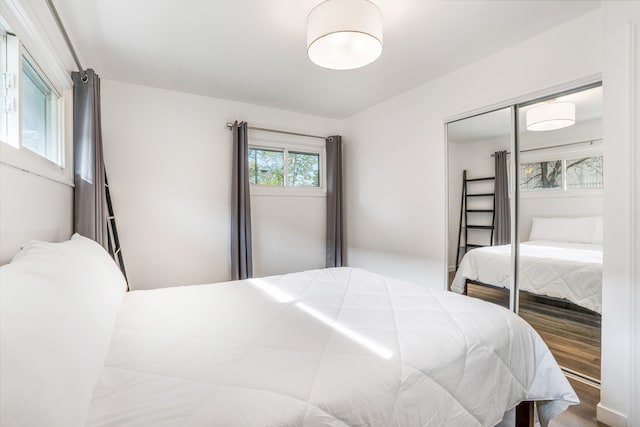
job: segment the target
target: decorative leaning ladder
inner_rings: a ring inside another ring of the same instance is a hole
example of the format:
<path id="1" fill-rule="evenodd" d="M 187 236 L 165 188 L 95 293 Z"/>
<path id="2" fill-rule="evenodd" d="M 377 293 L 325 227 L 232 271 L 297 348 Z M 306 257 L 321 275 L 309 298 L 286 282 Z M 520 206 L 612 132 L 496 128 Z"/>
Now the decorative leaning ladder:
<path id="1" fill-rule="evenodd" d="M 114 259 L 118 265 L 126 281 L 127 281 L 127 277 L 123 257 L 117 229 L 116 222 L 111 199 L 109 186 L 106 171 L 105 174 L 105 190 L 108 213 L 107 220 L 108 248 L 108 252 Z"/>
<path id="2" fill-rule="evenodd" d="M 495 226 L 495 182 L 494 184 L 494 193 L 468 193 L 468 186 L 475 183 L 491 181 L 495 181 L 495 177 L 487 177 L 467 179 L 467 170 L 463 170 L 463 178 L 461 204 L 457 251 L 456 256 L 456 272 L 461 258 L 461 251 L 463 256 L 471 249 L 480 247 L 493 246 L 493 238 Z M 488 244 L 468 243 L 468 233 L 469 229 L 490 231 L 489 241 Z M 468 198 L 489 198 L 493 198 L 491 209 L 469 209 L 468 204 Z M 469 214 L 483 214 L 491 214 L 491 225 L 471 224 L 467 223 Z M 464 234 L 464 244 L 461 242 Z"/>

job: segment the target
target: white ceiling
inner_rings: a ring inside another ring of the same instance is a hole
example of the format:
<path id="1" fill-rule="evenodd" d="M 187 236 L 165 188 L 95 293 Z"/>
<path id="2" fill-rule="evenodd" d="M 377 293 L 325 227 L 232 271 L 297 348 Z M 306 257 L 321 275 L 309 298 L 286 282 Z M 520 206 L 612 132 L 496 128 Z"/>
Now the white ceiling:
<path id="1" fill-rule="evenodd" d="M 312 64 L 306 54 L 306 16 L 318 0 L 54 0 L 84 66 L 93 68 L 104 78 L 241 101 L 334 118 L 344 118 L 383 100 L 528 38 L 599 7 L 599 1 L 467 1 L 373 0 L 382 10 L 384 20 L 384 50 L 379 60 L 361 69 L 348 71 L 326 70 Z M 33 4 L 44 0 L 24 0 Z"/>

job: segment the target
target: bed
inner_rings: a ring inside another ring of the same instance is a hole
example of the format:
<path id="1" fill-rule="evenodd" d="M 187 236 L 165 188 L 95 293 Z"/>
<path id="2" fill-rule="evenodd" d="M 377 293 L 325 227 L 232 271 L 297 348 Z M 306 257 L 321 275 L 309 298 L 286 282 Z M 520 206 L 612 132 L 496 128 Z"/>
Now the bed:
<path id="1" fill-rule="evenodd" d="M 541 424 L 579 401 L 543 341 L 525 321 L 497 305 L 351 268 L 322 269 L 280 276 L 222 283 L 128 292 L 115 264 L 98 245 L 79 236 L 60 244 L 32 242 L 0 270 L 1 356 L 0 425 L 175 426 L 223 425 L 228 426 L 385 426 L 389 425 L 490 426 L 500 422 L 506 412 L 522 401 L 536 401 Z"/>
<path id="2" fill-rule="evenodd" d="M 564 300 L 600 314 L 602 309 L 601 291 L 602 287 L 602 234 L 601 217 L 583 217 L 581 218 L 534 218 L 530 236 L 531 240 L 520 244 L 519 271 L 519 290 L 534 294 Z M 464 255 L 451 286 L 451 290 L 458 293 L 466 293 L 467 282 L 508 289 L 510 288 L 511 257 L 511 244 L 473 249 Z"/>

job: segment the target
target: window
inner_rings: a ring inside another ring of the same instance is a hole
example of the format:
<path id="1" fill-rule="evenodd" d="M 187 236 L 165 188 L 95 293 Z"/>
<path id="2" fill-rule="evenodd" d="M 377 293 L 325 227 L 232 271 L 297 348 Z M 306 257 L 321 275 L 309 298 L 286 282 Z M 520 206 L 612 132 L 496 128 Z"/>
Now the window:
<path id="1" fill-rule="evenodd" d="M 599 154 L 594 156 L 581 157 L 575 156 L 565 159 L 547 160 L 538 162 L 524 163 L 520 164 L 520 189 L 524 191 L 541 190 L 556 190 L 560 191 L 594 189 L 603 189 L 603 155 Z"/>
<path id="2" fill-rule="evenodd" d="M 0 140 L 18 151 L 17 155 L 23 156 L 22 151 L 30 154 L 23 155 L 29 158 L 33 153 L 53 163 L 52 167 L 60 169 L 63 164 L 63 154 L 61 133 L 62 123 L 61 97 L 33 59 L 15 36 L 4 32 L 1 35 L 0 64 L 3 87 L 0 120 Z"/>
<path id="3" fill-rule="evenodd" d="M 561 188 L 562 168 L 562 163 L 559 159 L 552 161 L 545 161 L 533 163 L 525 163 L 520 165 L 520 170 L 521 182 L 520 189 L 525 190 L 552 189 Z"/>
<path id="4" fill-rule="evenodd" d="M 249 147 L 248 154 L 249 182 L 253 185 L 279 187 L 294 187 L 321 188 L 321 153 L 317 151 L 296 150 L 287 148 L 273 148 Z"/>
<path id="5" fill-rule="evenodd" d="M 295 187 L 301 186 L 306 187 L 320 187 L 319 176 L 319 153 L 307 153 L 290 151 L 288 157 L 288 174 L 287 185 Z"/>
<path id="6" fill-rule="evenodd" d="M 284 185 L 284 151 L 280 151 L 267 149 L 249 148 L 248 153 L 249 179 L 251 184 L 263 185 L 280 186 Z"/>
<path id="7" fill-rule="evenodd" d="M 581 189 L 603 189 L 603 155 L 598 155 L 589 157 L 566 159 L 566 190 Z"/>
<path id="8" fill-rule="evenodd" d="M 57 107 L 59 98 L 26 56 L 22 56 L 21 88 L 22 92 L 21 103 L 21 145 L 26 148 L 48 159 L 57 164 L 61 164 L 60 147 L 58 133 L 58 111 Z"/>

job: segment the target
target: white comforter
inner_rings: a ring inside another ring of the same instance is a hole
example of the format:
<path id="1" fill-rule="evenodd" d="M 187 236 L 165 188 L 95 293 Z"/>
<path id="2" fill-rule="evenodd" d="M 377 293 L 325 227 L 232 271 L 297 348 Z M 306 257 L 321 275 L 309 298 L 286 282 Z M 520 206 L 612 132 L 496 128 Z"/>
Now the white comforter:
<path id="1" fill-rule="evenodd" d="M 602 265 L 602 245 L 543 241 L 531 241 L 520 244 L 519 277 L 519 289 L 537 294 L 565 299 L 585 308 L 601 313 Z M 455 292 L 462 293 L 467 279 L 474 280 L 499 287 L 510 288 L 511 245 L 505 245 L 474 249 L 465 254 L 450 288 Z"/>
<path id="2" fill-rule="evenodd" d="M 457 426 L 489 426 L 500 422 L 504 412 L 522 400 L 540 400 L 539 411 L 543 423 L 578 400 L 543 341 L 524 321 L 501 307 L 444 291 L 435 291 L 357 269 L 337 268 L 228 283 L 129 292 L 120 311 L 107 362 L 93 394 L 88 425 L 95 426 Z"/>

